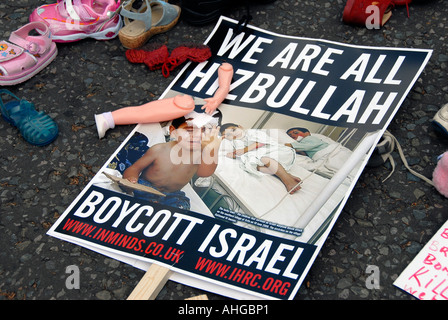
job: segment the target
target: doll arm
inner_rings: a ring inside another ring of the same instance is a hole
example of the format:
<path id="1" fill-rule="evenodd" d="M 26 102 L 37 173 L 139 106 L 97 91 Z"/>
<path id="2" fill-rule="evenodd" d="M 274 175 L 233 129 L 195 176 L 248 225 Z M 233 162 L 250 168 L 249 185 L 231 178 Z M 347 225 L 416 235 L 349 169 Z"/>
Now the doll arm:
<path id="1" fill-rule="evenodd" d="M 205 113 L 212 114 L 224 100 L 228 94 L 230 90 L 230 86 L 233 75 L 233 66 L 228 63 L 223 63 L 218 70 L 218 88 L 213 97 L 205 99 L 206 103 L 201 109 L 205 109 Z"/>

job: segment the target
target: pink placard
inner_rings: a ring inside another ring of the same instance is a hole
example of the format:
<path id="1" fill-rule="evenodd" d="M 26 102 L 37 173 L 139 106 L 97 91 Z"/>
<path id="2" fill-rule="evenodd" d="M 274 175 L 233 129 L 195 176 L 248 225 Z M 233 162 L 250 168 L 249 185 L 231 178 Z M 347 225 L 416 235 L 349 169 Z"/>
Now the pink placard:
<path id="1" fill-rule="evenodd" d="M 437 232 L 396 280 L 393 284 L 403 290 L 421 300 L 448 300 L 448 220 Z"/>

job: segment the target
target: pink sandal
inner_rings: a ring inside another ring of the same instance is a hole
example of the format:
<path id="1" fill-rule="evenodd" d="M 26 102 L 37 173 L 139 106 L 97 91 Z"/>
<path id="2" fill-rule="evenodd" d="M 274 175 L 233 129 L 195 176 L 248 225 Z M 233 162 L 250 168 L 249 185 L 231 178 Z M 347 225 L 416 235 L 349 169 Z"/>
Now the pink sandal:
<path id="1" fill-rule="evenodd" d="M 41 22 L 32 22 L 11 33 L 9 38 L 9 42 L 4 40 L 0 42 L 0 85 L 14 85 L 26 81 L 38 73 L 54 60 L 57 54 L 57 48 L 52 39 L 50 30 L 46 24 Z M 30 35 L 30 32 L 35 30 L 38 35 Z"/>

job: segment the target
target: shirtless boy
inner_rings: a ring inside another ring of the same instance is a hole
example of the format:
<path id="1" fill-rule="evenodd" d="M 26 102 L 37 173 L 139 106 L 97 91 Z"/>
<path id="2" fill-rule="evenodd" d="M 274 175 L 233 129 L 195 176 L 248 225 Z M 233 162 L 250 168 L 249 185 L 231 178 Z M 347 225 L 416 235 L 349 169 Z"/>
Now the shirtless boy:
<path id="1" fill-rule="evenodd" d="M 138 183 L 152 187 L 166 195 L 167 196 L 163 197 L 144 192 L 134 191 L 134 196 L 156 202 L 178 207 L 184 209 L 189 209 L 189 200 L 181 190 L 191 179 L 195 174 L 200 177 L 207 177 L 213 174 L 217 166 L 217 161 L 218 151 L 221 141 L 218 127 L 208 128 L 195 128 L 188 125 L 185 118 L 181 118 L 174 120 L 169 129 L 170 135 L 175 140 L 166 143 L 162 143 L 154 145 L 138 160 L 123 172 L 123 177 L 133 183 Z"/>

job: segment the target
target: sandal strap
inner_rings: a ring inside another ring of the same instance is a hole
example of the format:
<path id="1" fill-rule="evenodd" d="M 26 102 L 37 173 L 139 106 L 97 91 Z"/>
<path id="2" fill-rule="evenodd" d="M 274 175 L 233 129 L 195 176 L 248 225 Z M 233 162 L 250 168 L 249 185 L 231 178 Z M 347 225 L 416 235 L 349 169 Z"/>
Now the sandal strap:
<path id="1" fill-rule="evenodd" d="M 175 6 L 170 4 L 167 2 L 159 0 L 145 0 L 145 2 L 137 11 L 132 11 L 132 5 L 135 0 L 129 0 L 124 2 L 120 13 L 125 19 L 125 24 L 129 24 L 129 19 L 135 20 L 139 20 L 144 21 L 145 25 L 145 29 L 148 30 L 152 27 L 161 26 L 169 24 L 179 13 Z M 158 21 L 152 21 L 152 7 L 156 6 L 160 6 L 162 9 L 162 13 Z"/>
<path id="2" fill-rule="evenodd" d="M 19 56 L 24 52 L 23 48 L 17 45 L 11 43 L 5 40 L 1 40 L 3 41 L 0 41 L 0 47 L 2 51 L 0 54 L 0 63 L 8 61 L 14 59 Z"/>
<path id="3" fill-rule="evenodd" d="M 74 20 L 77 21 L 86 21 L 96 19 L 90 15 L 88 11 L 82 3 L 81 0 L 58 0 L 57 8 L 62 17 L 69 17 Z"/>
<path id="4" fill-rule="evenodd" d="M 52 119 L 46 114 L 42 111 L 36 112 L 34 109 L 32 113 L 26 117 L 24 117 L 17 123 L 17 127 L 18 127 L 25 140 L 36 143 L 42 140 L 47 140 L 57 132 L 57 127 Z"/>
<path id="5" fill-rule="evenodd" d="M 43 54 L 50 48 L 52 41 L 51 33 L 49 27 L 45 23 L 41 22 L 32 22 L 28 24 L 11 33 L 9 41 L 23 48 L 32 54 Z M 38 36 L 32 36 L 28 33 L 33 30 L 39 31 L 40 35 Z"/>
<path id="6" fill-rule="evenodd" d="M 150 5 L 153 0 L 149 1 L 150 0 L 145 0 L 145 3 L 136 11 L 130 11 L 133 10 L 132 4 L 135 0 L 130 0 L 123 2 L 122 7 L 120 13 L 124 18 L 125 24 L 129 24 L 129 19 L 134 20 L 139 20 L 144 21 L 146 30 L 150 29 L 152 25 L 152 18 L 151 5 Z"/>
<path id="7" fill-rule="evenodd" d="M 9 118 L 13 121 L 16 126 L 20 127 L 20 123 L 30 117 L 33 113 L 37 112 L 34 107 L 34 104 L 23 99 L 22 100 L 21 98 L 20 103 L 8 110 L 8 114 Z"/>
<path id="8" fill-rule="evenodd" d="M 81 2 L 81 0 L 74 0 L 74 4 L 71 0 L 67 0 L 65 1 L 66 7 L 66 9 L 68 13 L 74 20 L 78 21 L 91 19 L 91 18 L 87 11 L 83 6 Z M 78 12 L 74 9 L 77 8 Z"/>
<path id="9" fill-rule="evenodd" d="M 38 63 L 37 57 L 29 52 L 23 48 L 17 45 L 7 41 L 0 41 L 0 45 L 8 49 L 0 54 L 0 71 L 2 76 L 11 76 L 15 74 L 19 74 L 25 70 L 32 68 Z"/>
<path id="10" fill-rule="evenodd" d="M 167 2 L 159 0 L 153 0 L 151 1 L 154 6 L 157 5 L 161 5 L 162 7 L 162 15 L 159 20 L 160 21 L 154 22 L 154 26 L 161 26 L 168 25 L 179 13 L 178 7 L 174 5 L 172 5 Z"/>
<path id="11" fill-rule="evenodd" d="M 11 96 L 12 98 L 16 100 L 20 100 L 18 97 L 8 90 L 6 89 L 0 89 L 0 110 L 3 117 L 10 121 L 9 111 L 6 108 L 3 102 L 3 99 L 1 98 L 3 94 Z"/>

